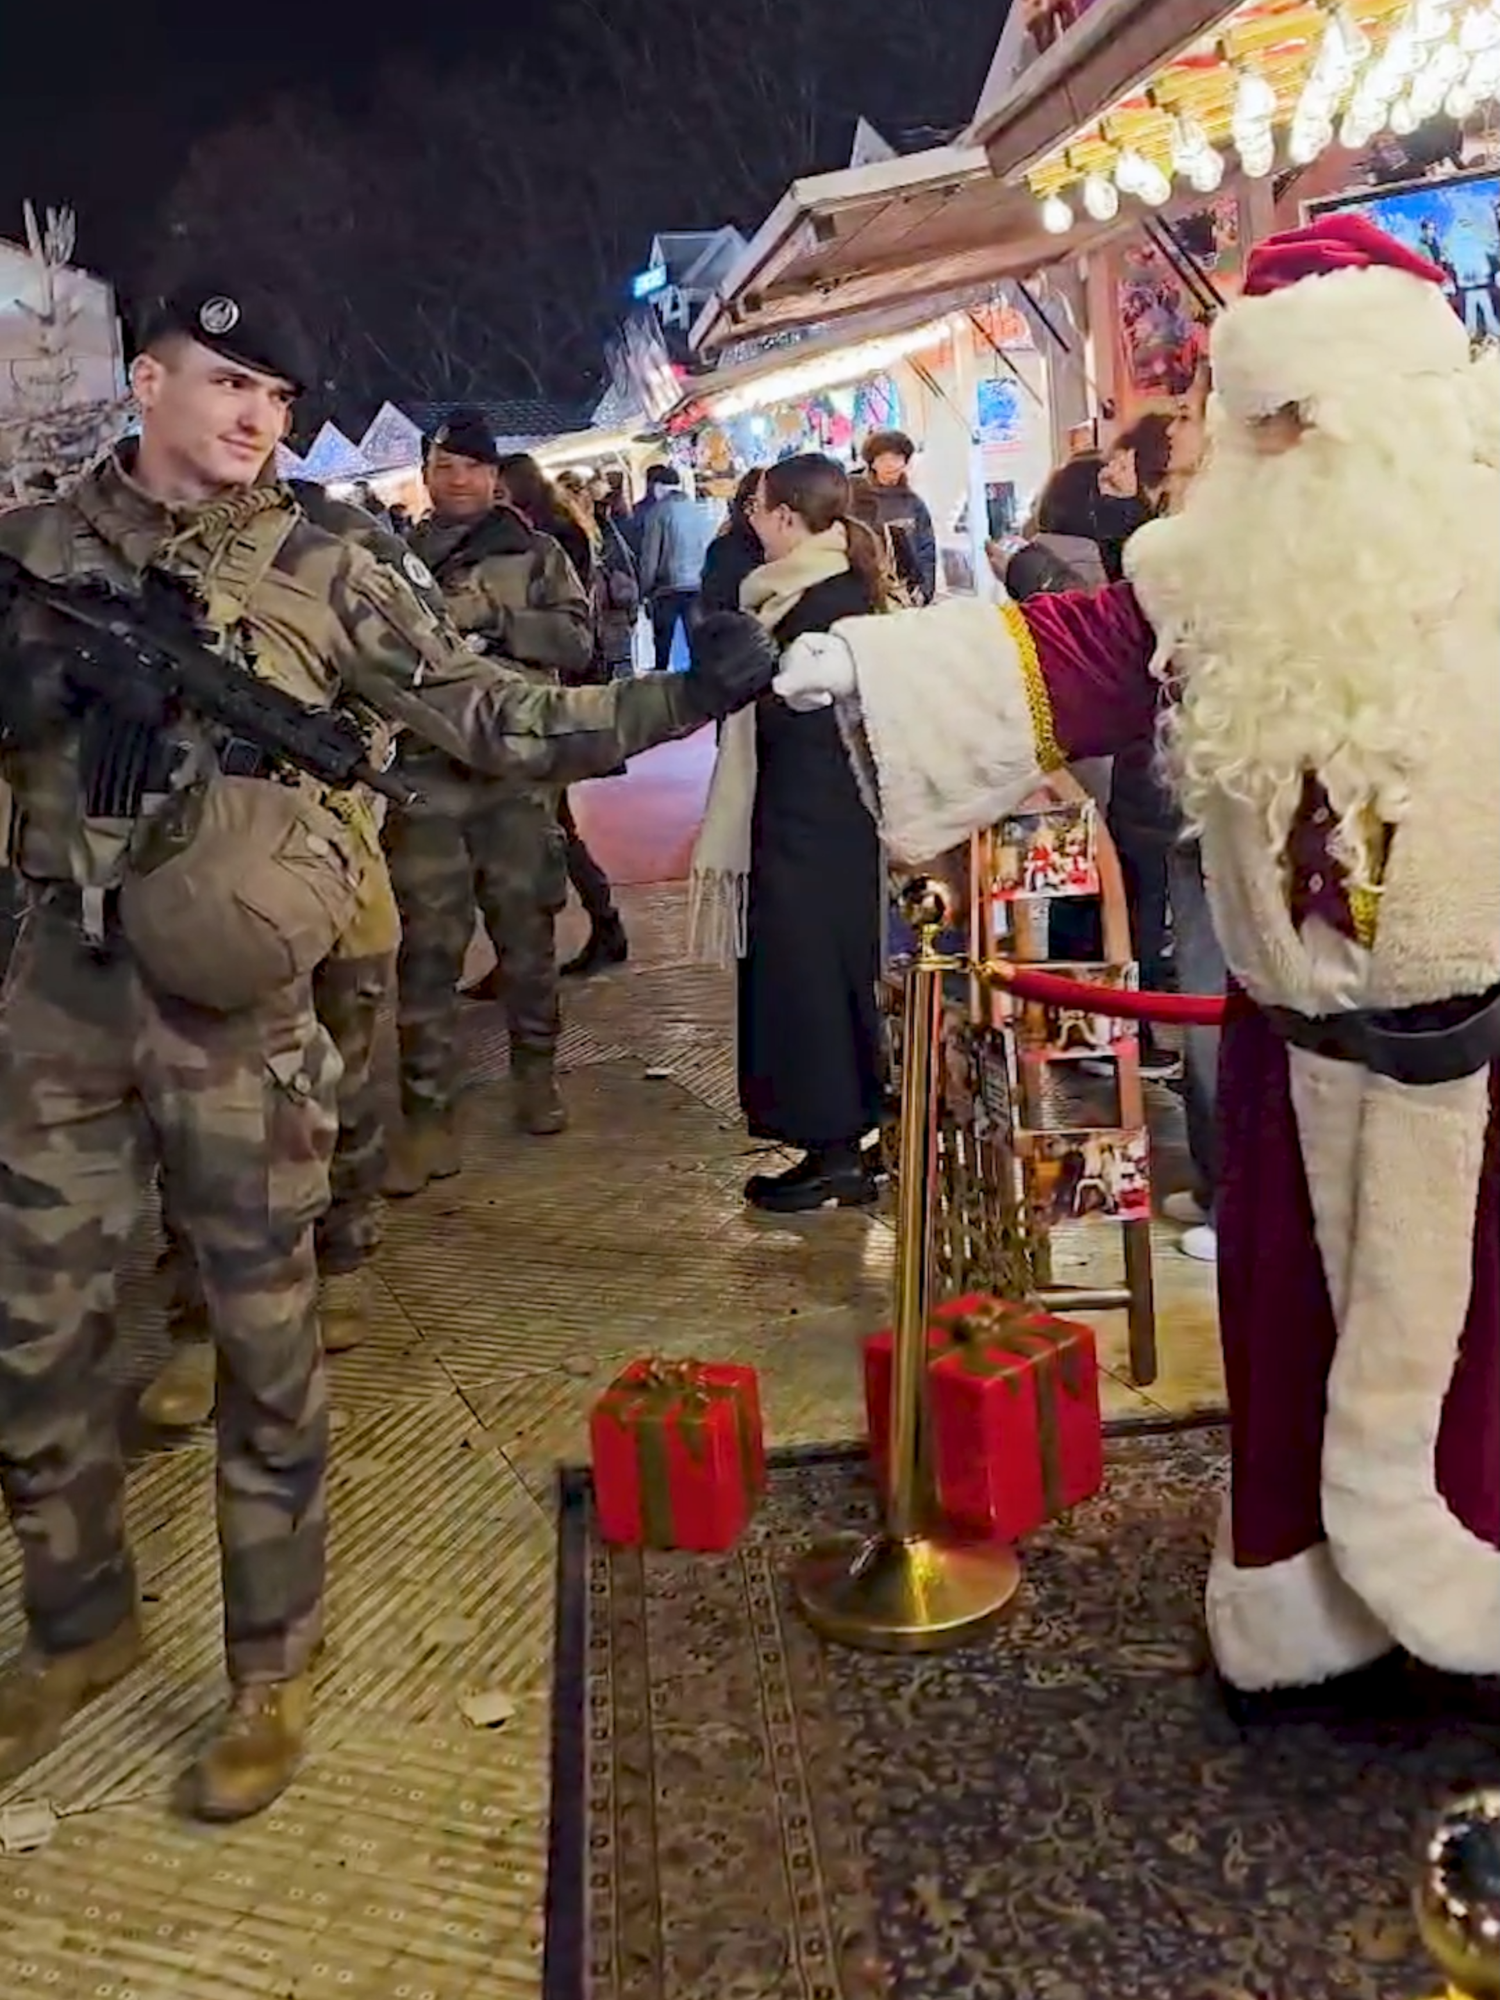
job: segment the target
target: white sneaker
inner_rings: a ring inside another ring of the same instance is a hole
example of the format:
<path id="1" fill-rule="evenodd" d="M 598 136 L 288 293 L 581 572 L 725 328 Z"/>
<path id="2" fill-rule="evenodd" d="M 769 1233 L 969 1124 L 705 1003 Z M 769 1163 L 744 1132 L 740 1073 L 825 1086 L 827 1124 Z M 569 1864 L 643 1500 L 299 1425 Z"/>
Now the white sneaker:
<path id="1" fill-rule="evenodd" d="M 1167 1195 L 1162 1204 L 1162 1215 L 1167 1219 L 1188 1227 L 1201 1226 L 1209 1222 L 1209 1213 L 1191 1192 L 1185 1190 Z"/>
<path id="2" fill-rule="evenodd" d="M 1204 1224 L 1187 1229 L 1180 1240 L 1178 1247 L 1181 1253 L 1192 1260 L 1208 1264 L 1217 1264 L 1217 1239 L 1215 1229 L 1210 1225 Z"/>

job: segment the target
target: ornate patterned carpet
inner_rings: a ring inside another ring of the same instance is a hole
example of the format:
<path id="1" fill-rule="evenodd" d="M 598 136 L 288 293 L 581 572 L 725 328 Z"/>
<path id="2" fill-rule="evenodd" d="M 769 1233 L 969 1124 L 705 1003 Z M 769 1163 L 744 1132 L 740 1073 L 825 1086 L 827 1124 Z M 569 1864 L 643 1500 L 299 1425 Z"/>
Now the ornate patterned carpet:
<path id="1" fill-rule="evenodd" d="M 991 1644 L 944 1658 L 907 1662 L 823 1648 L 799 1621 L 786 1592 L 787 1557 L 811 1531 L 864 1523 L 872 1501 L 858 1458 L 824 1451 L 782 1455 L 749 1536 L 728 1558 L 611 1554 L 593 1539 L 586 1480 L 565 1481 L 561 1528 L 546 2000 L 1187 2000 L 1409 2000 L 1432 1987 L 1406 1911 L 1413 1837 L 1423 1817 L 1452 1792 L 1500 1777 L 1500 1731 L 1410 1711 L 1363 1724 L 1232 1727 L 1202 1671 L 1198 1598 L 1226 1468 L 1217 1429 L 1145 1433 L 1114 1436 L 1106 1494 L 1031 1545 L 1018 1608 Z"/>

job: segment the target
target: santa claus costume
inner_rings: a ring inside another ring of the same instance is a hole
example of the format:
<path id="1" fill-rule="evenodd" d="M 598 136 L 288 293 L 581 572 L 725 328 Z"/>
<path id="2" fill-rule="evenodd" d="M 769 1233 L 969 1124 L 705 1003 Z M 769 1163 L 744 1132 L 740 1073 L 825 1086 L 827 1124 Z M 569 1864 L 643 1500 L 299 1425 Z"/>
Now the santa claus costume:
<path id="1" fill-rule="evenodd" d="M 1164 759 L 1201 844 L 1214 920 L 1233 979 L 1220 1062 L 1219 1307 L 1232 1436 L 1232 1491 L 1206 1589 L 1208 1633 L 1221 1674 L 1242 1691 L 1304 1687 L 1359 1670 L 1399 1647 L 1439 1670 L 1484 1676 L 1500 1672 L 1500 360 L 1474 357 L 1434 268 L 1356 215 L 1267 240 L 1250 255 L 1244 294 L 1215 325 L 1209 454 L 1177 517 L 1142 528 L 1129 546 L 1125 584 L 998 608 L 968 601 L 843 624 L 787 654 L 777 690 L 796 706 L 837 699 L 868 795 L 894 853 L 919 863 L 1018 806 L 1045 773 L 1077 759 L 1115 755 L 1159 729 Z"/>

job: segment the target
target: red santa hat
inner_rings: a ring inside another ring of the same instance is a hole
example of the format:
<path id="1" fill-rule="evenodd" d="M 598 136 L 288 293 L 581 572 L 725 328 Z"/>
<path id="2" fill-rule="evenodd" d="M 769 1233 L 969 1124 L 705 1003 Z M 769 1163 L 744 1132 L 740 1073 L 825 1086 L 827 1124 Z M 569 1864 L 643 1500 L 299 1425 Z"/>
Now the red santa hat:
<path id="1" fill-rule="evenodd" d="M 1214 387 L 1234 416 L 1254 419 L 1292 403 L 1301 406 L 1313 421 L 1347 396 L 1382 391 L 1389 396 L 1402 378 L 1452 373 L 1469 366 L 1469 338 L 1442 290 L 1443 272 L 1356 211 L 1323 217 L 1306 227 L 1272 236 L 1255 247 L 1248 257 L 1242 298 L 1226 309 L 1213 330 L 1211 347 Z"/>

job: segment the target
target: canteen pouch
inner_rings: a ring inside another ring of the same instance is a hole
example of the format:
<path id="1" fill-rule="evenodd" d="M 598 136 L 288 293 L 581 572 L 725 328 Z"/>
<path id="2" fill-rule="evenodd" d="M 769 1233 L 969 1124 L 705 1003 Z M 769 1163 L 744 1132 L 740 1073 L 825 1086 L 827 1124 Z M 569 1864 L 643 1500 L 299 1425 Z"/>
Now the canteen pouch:
<path id="1" fill-rule="evenodd" d="M 275 992 L 308 975 L 330 954 L 355 913 L 364 862 L 357 833 L 303 791 L 276 781 L 218 775 L 179 793 L 138 829 L 120 889 L 119 912 L 122 931 L 147 980 L 160 991 L 216 1014 L 230 1014 L 255 1007 Z"/>

